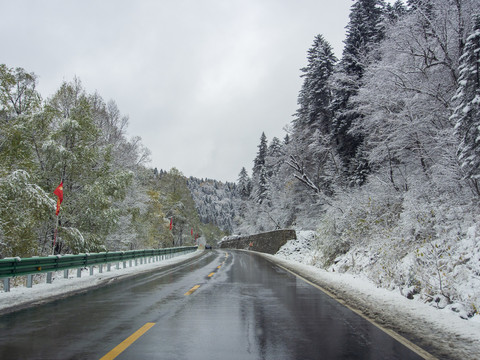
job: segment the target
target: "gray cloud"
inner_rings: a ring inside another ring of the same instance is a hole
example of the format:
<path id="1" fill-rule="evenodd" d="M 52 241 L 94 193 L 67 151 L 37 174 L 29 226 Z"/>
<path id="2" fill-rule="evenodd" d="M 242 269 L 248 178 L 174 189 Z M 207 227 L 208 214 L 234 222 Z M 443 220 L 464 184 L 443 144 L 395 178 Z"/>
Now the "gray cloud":
<path id="1" fill-rule="evenodd" d="M 1 0 L 4 21 L 0 24 L 3 57 L 1 61 L 12 67 L 20 66 L 39 75 L 39 89 L 44 97 L 52 96 L 63 80 L 70 81 L 75 75 L 80 78 L 88 92 L 98 91 L 106 100 L 115 99 L 121 112 L 130 116 L 129 136 L 142 136 L 144 144 L 152 151 L 152 166 L 168 170 L 175 166 L 187 176 L 206 177 L 222 180 L 235 181 L 242 166 L 251 169 L 261 134 L 264 130 L 269 140 L 274 136 L 284 137 L 283 128 L 290 120 L 297 107 L 296 100 L 301 85 L 300 70 L 306 63 L 306 53 L 316 34 L 323 34 L 340 58 L 351 0 L 220 0 L 124 1 L 114 0 L 52 1 L 18 0 L 14 2 Z"/>

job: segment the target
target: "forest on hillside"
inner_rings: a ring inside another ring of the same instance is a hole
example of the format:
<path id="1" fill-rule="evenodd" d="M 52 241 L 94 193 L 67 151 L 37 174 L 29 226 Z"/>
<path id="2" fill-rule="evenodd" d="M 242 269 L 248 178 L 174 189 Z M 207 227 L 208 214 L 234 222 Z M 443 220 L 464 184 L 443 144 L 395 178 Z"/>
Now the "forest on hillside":
<path id="1" fill-rule="evenodd" d="M 382 0 L 356 0 L 352 6 L 341 60 L 336 58 L 328 41 L 320 34 L 314 37 L 312 46 L 307 52 L 306 65 L 300 70 L 303 83 L 298 95 L 298 109 L 286 130 L 285 138 L 268 140 L 265 134 L 261 135 L 251 174 L 243 167 L 238 177 L 233 230 L 237 234 L 247 234 L 283 228 L 314 231 L 310 258 L 312 264 L 326 269 L 364 274 L 379 286 L 400 289 L 408 298 L 420 294 L 426 300 L 444 306 L 460 302 L 470 316 L 478 311 L 480 303 L 480 238 L 477 226 L 480 213 L 480 3 L 475 0 L 413 0 L 388 3 Z"/>
<path id="2" fill-rule="evenodd" d="M 321 35 L 315 36 L 312 47 L 307 51 L 307 64 L 300 70 L 303 83 L 298 96 L 298 109 L 286 130 L 284 139 L 273 138 L 269 141 L 262 132 L 250 177 L 246 168 L 242 168 L 235 187 L 211 181 L 213 187 L 201 196 L 195 196 L 198 208 L 213 218 L 226 215 L 208 206 L 213 193 L 218 204 L 222 199 L 230 202 L 233 210 L 227 215 L 234 220 L 228 230 L 238 233 L 250 233 L 288 227 L 316 230 L 321 226 L 338 250 L 347 249 L 353 241 L 351 233 L 360 238 L 367 234 L 408 227 L 405 237 L 420 239 L 432 239 L 438 225 L 458 224 L 459 216 L 467 224 L 474 224 L 478 210 L 480 160 L 478 147 L 480 88 L 479 60 L 480 4 L 470 0 L 413 0 L 391 4 L 381 0 L 357 0 L 352 5 L 343 54 L 340 60 L 336 58 L 328 41 Z"/>
<path id="3" fill-rule="evenodd" d="M 51 254 L 56 223 L 56 197 L 52 192 L 62 181 L 64 197 L 58 216 L 58 240 L 55 245 L 55 254 L 168 247 L 194 244 L 197 237 L 204 236 L 210 241 L 224 234 L 216 226 L 201 223 L 184 175 L 174 168 L 167 172 L 147 167 L 149 151 L 137 136 L 127 140 L 126 134 L 129 118 L 122 114 L 113 100 L 106 102 L 98 93 L 88 94 L 79 79 L 63 83 L 52 97 L 43 99 L 36 89 L 37 75 L 20 68 L 11 68 L 1 63 L 0 68 L 0 258 L 12 256 L 26 257 Z"/>

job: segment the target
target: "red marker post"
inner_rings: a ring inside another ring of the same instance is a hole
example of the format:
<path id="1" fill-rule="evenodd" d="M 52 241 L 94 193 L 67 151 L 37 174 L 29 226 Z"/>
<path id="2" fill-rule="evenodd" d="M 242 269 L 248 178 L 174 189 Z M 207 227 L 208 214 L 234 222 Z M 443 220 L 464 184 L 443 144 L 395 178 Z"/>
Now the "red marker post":
<path id="1" fill-rule="evenodd" d="M 54 255 L 55 249 L 56 240 L 58 231 L 59 218 L 58 217 L 60 210 L 60 206 L 63 201 L 63 180 L 62 180 L 58 187 L 55 189 L 53 193 L 57 196 L 56 215 L 56 224 L 54 234 L 53 244 L 52 255 Z"/>

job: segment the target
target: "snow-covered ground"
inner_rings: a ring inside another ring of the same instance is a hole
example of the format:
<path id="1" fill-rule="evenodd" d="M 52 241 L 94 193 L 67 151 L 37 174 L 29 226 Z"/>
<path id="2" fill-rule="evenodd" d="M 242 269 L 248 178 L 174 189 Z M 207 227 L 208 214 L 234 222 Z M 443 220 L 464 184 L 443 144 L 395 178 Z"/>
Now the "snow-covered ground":
<path id="1" fill-rule="evenodd" d="M 389 290 L 377 287 L 373 282 L 362 275 L 328 271 L 309 264 L 316 264 L 315 237 L 314 232 L 297 232 L 297 240 L 292 240 L 283 246 L 275 256 L 269 255 L 262 255 L 299 274 L 329 291 L 352 307 L 357 309 L 375 322 L 404 336 L 428 351 L 429 350 L 441 359 L 480 359 L 480 318 L 478 314 L 466 320 L 460 317 L 462 312 L 454 312 L 451 306 L 440 309 L 421 301 L 419 297 L 409 300 L 399 289 Z"/>
<path id="2" fill-rule="evenodd" d="M 97 287 L 116 280 L 141 273 L 163 268 L 186 260 L 200 255 L 202 251 L 195 252 L 177 256 L 170 259 L 163 260 L 156 262 L 146 263 L 135 266 L 117 269 L 114 265 L 108 273 L 104 266 L 103 273 L 99 273 L 98 267 L 96 267 L 92 276 L 89 275 L 89 269 L 83 269 L 81 278 L 77 278 L 77 270 L 70 270 L 68 279 L 64 279 L 64 271 L 54 272 L 52 284 L 47 284 L 42 275 L 42 282 L 38 284 L 34 284 L 32 288 L 26 288 L 23 283 L 21 286 L 11 286 L 11 292 L 5 292 L 0 289 L 0 314 L 25 307 L 46 302 Z"/>

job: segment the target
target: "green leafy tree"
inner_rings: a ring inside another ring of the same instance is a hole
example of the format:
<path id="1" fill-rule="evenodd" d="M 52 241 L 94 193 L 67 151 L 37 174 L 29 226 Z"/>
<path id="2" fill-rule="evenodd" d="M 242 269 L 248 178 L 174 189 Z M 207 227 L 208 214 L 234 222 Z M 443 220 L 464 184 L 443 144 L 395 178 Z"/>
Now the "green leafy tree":
<path id="1" fill-rule="evenodd" d="M 168 219 L 173 218 L 173 225 L 172 229 L 173 241 L 172 246 L 183 246 L 194 242 L 193 238 L 191 234 L 191 229 L 200 229 L 200 220 L 191 194 L 187 184 L 187 180 L 181 172 L 177 168 L 172 168 L 169 172 L 163 175 L 159 180 L 161 189 L 163 190 L 163 196 L 162 201 L 164 205 L 164 210 Z"/>
<path id="2" fill-rule="evenodd" d="M 0 63 L 0 257 L 23 255 L 39 255 L 42 251 L 41 245 L 37 242 L 38 228 L 38 223 L 41 219 L 48 218 L 48 212 L 53 209 L 53 201 L 36 183 L 34 173 L 38 169 L 34 149 L 31 144 L 36 135 L 35 125 L 40 107 L 41 98 L 36 89 L 36 75 L 28 72 L 21 68 L 12 69 Z"/>
<path id="3" fill-rule="evenodd" d="M 105 237 L 113 230 L 120 215 L 118 207 L 113 205 L 124 198 L 132 176 L 129 172 L 113 167 L 113 160 L 110 146 L 103 146 L 100 140 L 101 132 L 94 122 L 91 103 L 79 80 L 75 79 L 72 83 L 63 83 L 60 88 L 47 103 L 45 110 L 45 115 L 49 119 L 51 132 L 50 136 L 42 145 L 42 161 L 45 165 L 43 169 L 44 187 L 53 188 L 58 181 L 63 180 L 65 197 L 61 214 L 60 244 L 65 246 L 71 251 L 95 251 L 104 249 Z"/>
<path id="4" fill-rule="evenodd" d="M 0 64 L 0 161 L 1 169 L 5 174 L 18 169 L 22 169 L 31 171 L 35 166 L 33 149 L 29 146 L 30 138 L 34 136 L 34 132 L 33 119 L 36 113 L 40 110 L 41 98 L 36 89 L 37 76 L 33 73 L 27 73 L 24 69 L 20 68 L 13 69 L 8 67 L 4 64 Z"/>
<path id="5" fill-rule="evenodd" d="M 25 170 L 17 170 L 8 175 L 0 177 L 0 258 L 12 256 L 28 256 L 41 255 L 43 250 L 37 240 L 38 232 L 38 223 L 48 218 L 55 208 L 55 201 L 42 189 L 32 181 L 30 176 Z"/>

